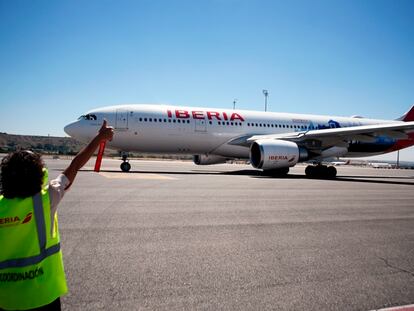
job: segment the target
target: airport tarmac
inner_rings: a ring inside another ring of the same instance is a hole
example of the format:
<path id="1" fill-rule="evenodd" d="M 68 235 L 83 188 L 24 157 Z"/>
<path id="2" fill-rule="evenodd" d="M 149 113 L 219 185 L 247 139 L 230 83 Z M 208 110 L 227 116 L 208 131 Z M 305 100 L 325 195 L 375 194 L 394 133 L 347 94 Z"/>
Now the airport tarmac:
<path id="1" fill-rule="evenodd" d="M 131 161 L 132 169 L 131 173 L 122 173 L 119 169 L 120 161 L 104 159 L 101 173 L 92 173 L 92 160 L 78 175 L 76 181 L 59 206 L 59 221 L 69 292 L 62 300 L 63 310 L 370 310 L 414 303 L 414 170 L 393 170 L 339 166 L 337 180 L 317 180 L 304 178 L 304 166 L 294 167 L 287 178 L 271 178 L 262 176 L 249 166 L 224 164 L 211 166 L 197 166 L 189 162 L 155 161 Z M 53 178 L 68 165 L 69 160 L 45 160 Z"/>

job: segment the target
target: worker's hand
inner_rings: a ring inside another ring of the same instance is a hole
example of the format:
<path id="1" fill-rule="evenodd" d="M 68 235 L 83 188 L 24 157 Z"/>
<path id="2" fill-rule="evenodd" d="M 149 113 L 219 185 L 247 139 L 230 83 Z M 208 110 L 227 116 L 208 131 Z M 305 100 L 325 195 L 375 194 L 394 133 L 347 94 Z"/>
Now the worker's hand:
<path id="1" fill-rule="evenodd" d="M 104 118 L 103 123 L 99 131 L 99 137 L 103 140 L 107 140 L 111 141 L 113 137 L 114 133 L 114 129 L 112 126 L 108 126 L 107 124 L 107 120 L 105 119 Z"/>

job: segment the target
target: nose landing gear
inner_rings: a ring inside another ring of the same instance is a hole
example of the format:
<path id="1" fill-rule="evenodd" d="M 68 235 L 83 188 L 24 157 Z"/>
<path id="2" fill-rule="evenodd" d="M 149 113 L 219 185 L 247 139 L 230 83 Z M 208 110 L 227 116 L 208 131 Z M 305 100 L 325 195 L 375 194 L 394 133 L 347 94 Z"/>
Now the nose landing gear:
<path id="1" fill-rule="evenodd" d="M 310 165 L 306 167 L 305 172 L 305 173 L 308 178 L 327 179 L 335 179 L 337 174 L 337 171 L 335 167 L 318 164 L 319 165 Z"/>
<path id="2" fill-rule="evenodd" d="M 128 153 L 123 152 L 122 155 L 123 164 L 122 162 L 120 166 L 120 167 L 123 172 L 127 172 L 130 171 L 131 167 L 130 163 L 129 165 L 128 157 Z"/>

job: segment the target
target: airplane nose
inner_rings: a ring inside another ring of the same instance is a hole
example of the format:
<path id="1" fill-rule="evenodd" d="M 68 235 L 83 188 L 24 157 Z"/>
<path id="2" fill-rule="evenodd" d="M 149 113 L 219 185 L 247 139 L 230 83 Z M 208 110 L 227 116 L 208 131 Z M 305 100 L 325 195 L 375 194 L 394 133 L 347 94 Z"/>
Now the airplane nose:
<path id="1" fill-rule="evenodd" d="M 64 127 L 64 131 L 70 136 L 72 137 L 76 137 L 78 133 L 78 126 L 77 122 L 72 122 Z"/>

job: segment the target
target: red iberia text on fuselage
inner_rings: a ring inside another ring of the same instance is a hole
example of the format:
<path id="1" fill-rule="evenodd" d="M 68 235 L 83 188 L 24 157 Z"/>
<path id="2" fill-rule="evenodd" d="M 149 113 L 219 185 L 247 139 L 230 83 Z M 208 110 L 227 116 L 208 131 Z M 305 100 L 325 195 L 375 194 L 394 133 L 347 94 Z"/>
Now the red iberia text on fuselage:
<path id="1" fill-rule="evenodd" d="M 221 121 L 223 120 L 226 121 L 234 121 L 238 120 L 244 122 L 244 118 L 239 114 L 237 113 L 233 113 L 229 114 L 225 112 L 209 111 L 195 111 L 179 110 L 177 109 L 173 111 L 171 110 L 167 110 L 167 114 L 169 118 L 173 118 L 174 115 L 176 118 L 187 119 L 191 118 L 194 119 L 204 119 L 213 120 L 213 119 Z"/>

